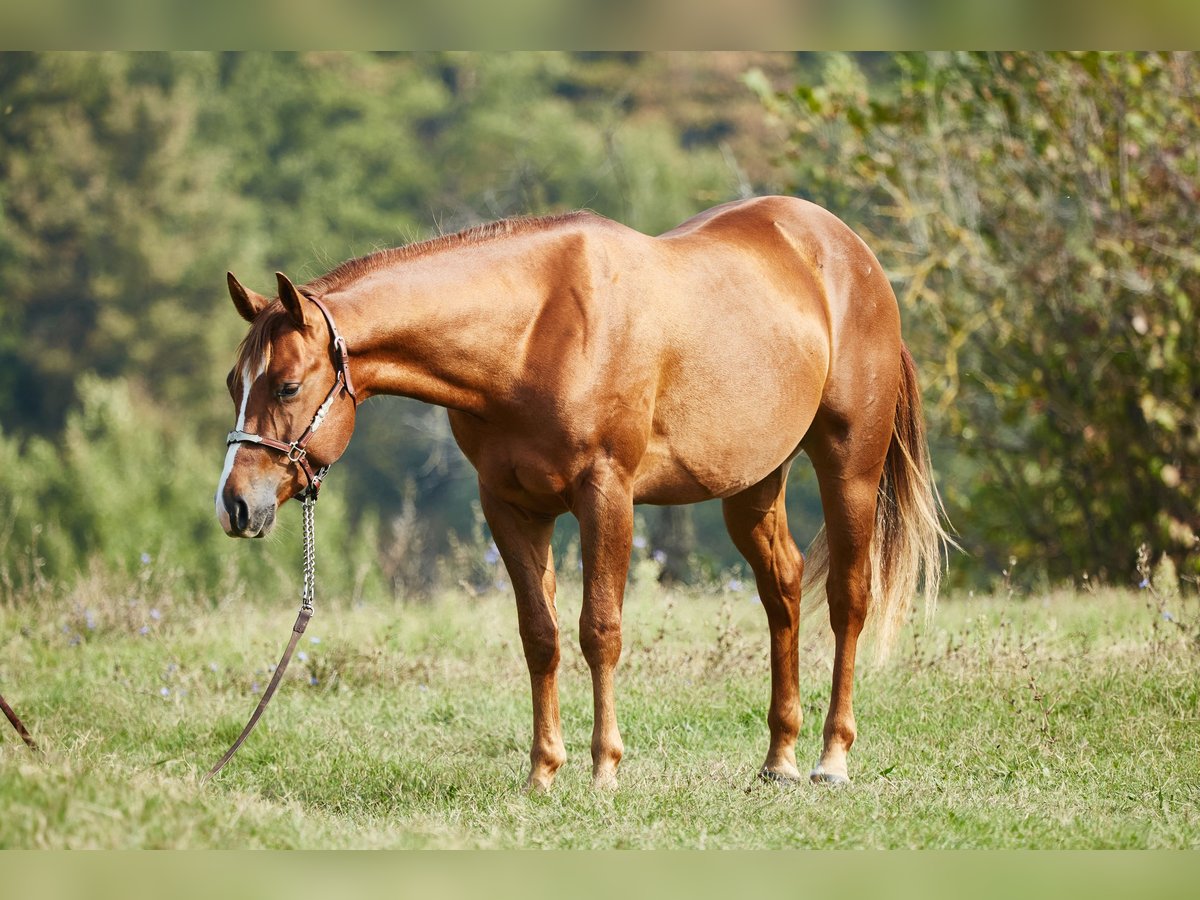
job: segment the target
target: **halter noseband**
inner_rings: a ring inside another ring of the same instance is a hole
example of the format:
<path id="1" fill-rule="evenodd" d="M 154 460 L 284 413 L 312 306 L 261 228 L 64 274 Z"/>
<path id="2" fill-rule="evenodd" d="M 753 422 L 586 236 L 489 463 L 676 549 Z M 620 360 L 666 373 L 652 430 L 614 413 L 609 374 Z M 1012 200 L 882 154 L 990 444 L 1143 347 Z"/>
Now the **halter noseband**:
<path id="1" fill-rule="evenodd" d="M 307 444 L 318 429 L 339 393 L 345 392 L 357 406 L 358 402 L 350 375 L 348 347 L 344 338 L 338 331 L 331 314 L 325 305 L 314 297 L 308 297 L 318 308 L 326 320 L 332 340 L 333 359 L 336 376 L 335 382 L 314 415 L 312 422 L 299 438 L 289 443 L 239 430 L 230 431 L 226 440 L 227 446 L 237 443 L 247 443 L 263 446 L 283 453 L 288 461 L 299 467 L 309 483 L 295 498 L 303 500 L 307 497 L 316 498 L 322 481 L 327 473 L 329 464 L 314 470 L 307 457 Z"/>

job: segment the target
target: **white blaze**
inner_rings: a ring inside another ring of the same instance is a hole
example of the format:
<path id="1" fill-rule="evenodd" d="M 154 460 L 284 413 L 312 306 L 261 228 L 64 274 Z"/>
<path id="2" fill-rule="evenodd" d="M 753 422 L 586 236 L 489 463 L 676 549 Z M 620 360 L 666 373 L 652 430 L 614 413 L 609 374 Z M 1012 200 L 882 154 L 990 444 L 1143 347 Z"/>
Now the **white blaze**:
<path id="1" fill-rule="evenodd" d="M 230 519 L 222 501 L 222 495 L 229 475 L 233 467 L 238 450 L 242 447 L 240 443 L 235 443 L 228 446 L 224 465 L 215 494 L 215 511 L 221 525 L 227 533 L 230 529 Z M 243 432 L 245 425 L 246 409 L 251 388 L 253 384 L 265 369 L 265 364 L 251 377 L 248 362 L 242 371 L 243 394 L 238 414 L 235 430 Z"/>

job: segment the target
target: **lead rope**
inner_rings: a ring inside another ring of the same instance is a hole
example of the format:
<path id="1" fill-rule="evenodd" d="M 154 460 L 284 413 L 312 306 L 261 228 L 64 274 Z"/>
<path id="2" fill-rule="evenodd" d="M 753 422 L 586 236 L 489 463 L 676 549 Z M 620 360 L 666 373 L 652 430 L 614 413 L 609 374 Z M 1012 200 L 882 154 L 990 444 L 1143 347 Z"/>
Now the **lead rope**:
<path id="1" fill-rule="evenodd" d="M 35 755 L 41 752 L 39 747 L 15 712 L 0 694 L 0 707 L 9 721 L 27 746 Z"/>
<path id="2" fill-rule="evenodd" d="M 316 495 L 314 491 L 306 491 L 302 499 L 303 543 L 303 572 L 302 603 L 287 646 L 259 703 L 240 735 L 223 756 L 202 779 L 201 784 L 205 784 L 217 774 L 234 755 L 255 727 L 273 695 L 285 672 L 300 637 L 304 632 L 313 613 L 313 602 L 315 598 L 315 531 L 314 514 Z"/>

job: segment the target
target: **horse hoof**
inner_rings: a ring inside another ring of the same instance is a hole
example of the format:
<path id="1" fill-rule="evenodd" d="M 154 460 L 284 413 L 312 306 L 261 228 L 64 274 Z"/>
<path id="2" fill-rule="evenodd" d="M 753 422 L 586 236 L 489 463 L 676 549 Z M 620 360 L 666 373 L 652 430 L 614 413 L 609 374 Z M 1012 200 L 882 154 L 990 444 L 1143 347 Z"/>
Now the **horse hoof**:
<path id="1" fill-rule="evenodd" d="M 826 771 L 819 765 L 810 772 L 810 783 L 834 786 L 842 786 L 850 784 L 850 780 L 847 776 L 832 772 Z"/>
<path id="2" fill-rule="evenodd" d="M 616 791 L 618 787 L 618 779 L 615 772 L 602 772 L 593 774 L 592 786 L 594 790 L 606 792 Z"/>
<path id="3" fill-rule="evenodd" d="M 798 773 L 794 775 L 764 768 L 760 770 L 757 777 L 760 781 L 781 786 L 790 786 L 802 783 L 802 778 Z"/>

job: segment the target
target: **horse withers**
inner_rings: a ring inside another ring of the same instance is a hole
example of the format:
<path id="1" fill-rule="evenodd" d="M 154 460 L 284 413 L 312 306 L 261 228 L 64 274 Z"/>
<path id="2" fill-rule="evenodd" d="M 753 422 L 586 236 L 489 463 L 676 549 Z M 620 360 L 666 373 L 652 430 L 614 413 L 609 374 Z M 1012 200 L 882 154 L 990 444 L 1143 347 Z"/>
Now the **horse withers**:
<path id="1" fill-rule="evenodd" d="M 551 537 L 556 517 L 570 511 L 579 521 L 584 582 L 579 641 L 593 680 L 594 724 L 591 748 L 595 784 L 613 785 L 623 749 L 614 702 L 614 671 L 620 655 L 622 601 L 631 552 L 635 503 L 686 504 L 720 497 L 729 534 L 753 570 L 770 630 L 769 748 L 760 775 L 770 780 L 799 780 L 794 747 L 799 728 L 798 629 L 801 589 L 826 594 L 835 644 L 831 698 L 814 782 L 847 782 L 847 753 L 856 735 L 852 696 L 857 641 L 869 614 L 886 641 L 905 616 L 923 576 L 928 605 L 936 599 L 945 535 L 931 477 L 915 367 L 901 339 L 897 301 L 875 256 L 845 224 L 821 207 L 791 197 L 766 197 L 719 205 L 654 238 L 589 212 L 506 220 L 348 261 L 304 286 L 277 273 L 278 297 L 258 295 L 228 275 L 233 304 L 251 326 L 228 380 L 238 419 L 216 493 L 216 514 L 227 533 L 243 538 L 266 535 L 281 503 L 309 489 L 314 473 L 340 457 L 351 437 L 357 402 L 378 393 L 412 397 L 447 408 L 454 437 L 477 471 L 482 508 L 515 589 L 519 628 L 531 678 L 534 726 L 528 789 L 547 788 L 565 759 L 557 692 L 559 641 Z M 784 502 L 788 466 L 803 450 L 817 475 L 825 523 L 805 561 L 789 533 Z M 256 436 L 280 443 L 282 450 L 251 441 Z"/>

